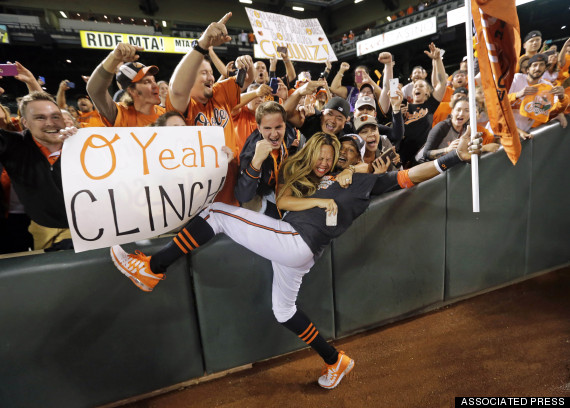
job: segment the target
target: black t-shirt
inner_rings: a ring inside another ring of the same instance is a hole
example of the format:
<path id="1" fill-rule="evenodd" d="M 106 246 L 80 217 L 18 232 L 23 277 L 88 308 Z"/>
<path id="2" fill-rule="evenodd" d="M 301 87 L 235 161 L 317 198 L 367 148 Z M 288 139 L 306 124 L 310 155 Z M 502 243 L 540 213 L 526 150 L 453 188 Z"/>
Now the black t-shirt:
<path id="1" fill-rule="evenodd" d="M 333 198 L 338 206 L 337 226 L 326 226 L 326 211 L 322 208 L 316 207 L 301 211 L 291 211 L 286 214 L 283 220 L 291 224 L 307 244 L 315 255 L 319 254 L 333 238 L 340 236 L 350 226 L 354 220 L 365 211 L 369 204 L 371 195 L 376 195 L 400 189 L 397 179 L 397 172 L 392 172 L 379 175 L 369 174 L 354 174 L 352 184 L 347 188 L 341 188 L 334 176 L 329 175 L 322 178 L 317 190 L 310 198 Z"/>
<path id="2" fill-rule="evenodd" d="M 433 115 L 440 103 L 431 95 L 427 101 L 421 104 L 408 103 L 408 110 L 404 119 L 404 138 L 401 143 L 399 153 L 401 157 L 401 161 L 405 164 L 414 161 L 414 157 L 419 150 L 426 142 L 428 134 L 432 127 Z"/>

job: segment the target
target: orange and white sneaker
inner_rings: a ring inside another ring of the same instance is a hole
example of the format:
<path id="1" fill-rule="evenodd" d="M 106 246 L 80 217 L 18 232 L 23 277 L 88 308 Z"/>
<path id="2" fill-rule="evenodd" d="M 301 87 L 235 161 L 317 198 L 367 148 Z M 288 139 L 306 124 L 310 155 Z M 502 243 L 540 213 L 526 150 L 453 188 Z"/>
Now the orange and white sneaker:
<path id="1" fill-rule="evenodd" d="M 354 366 L 354 360 L 345 355 L 344 351 L 339 351 L 338 359 L 336 363 L 332 365 L 325 364 L 321 376 L 318 380 L 319 385 L 324 388 L 328 389 L 332 389 L 336 387 L 340 382 L 344 376 L 350 372 Z"/>
<path id="2" fill-rule="evenodd" d="M 123 274 L 130 278 L 135 285 L 142 290 L 148 292 L 152 291 L 159 281 L 164 279 L 164 274 L 155 274 L 151 272 L 150 265 L 150 257 L 137 250 L 134 254 L 127 254 L 118 244 L 110 248 L 111 257 L 115 265 L 119 270 Z"/>

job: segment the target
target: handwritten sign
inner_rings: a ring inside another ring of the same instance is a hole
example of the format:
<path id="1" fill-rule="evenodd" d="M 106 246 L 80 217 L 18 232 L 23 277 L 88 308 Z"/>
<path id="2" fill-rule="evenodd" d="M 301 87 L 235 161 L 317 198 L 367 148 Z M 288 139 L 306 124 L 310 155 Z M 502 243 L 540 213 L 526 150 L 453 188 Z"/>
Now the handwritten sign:
<path id="1" fill-rule="evenodd" d="M 327 58 L 331 61 L 337 61 L 337 58 L 320 24 L 318 19 L 296 19 L 291 17 L 257 10 L 245 7 L 249 19 L 258 44 L 254 46 L 254 58 L 269 59 L 277 54 L 277 47 L 288 47 L 288 55 L 291 60 L 317 63 L 323 64 Z"/>
<path id="2" fill-rule="evenodd" d="M 168 232 L 183 225 L 213 201 L 223 186 L 227 170 L 227 156 L 220 148 L 225 144 L 223 128 L 216 126 L 202 126 L 192 127 L 179 126 L 175 127 L 107 128 L 84 128 L 65 142 L 62 152 L 62 176 L 66 209 L 75 251 L 78 252 L 146 239 Z"/>

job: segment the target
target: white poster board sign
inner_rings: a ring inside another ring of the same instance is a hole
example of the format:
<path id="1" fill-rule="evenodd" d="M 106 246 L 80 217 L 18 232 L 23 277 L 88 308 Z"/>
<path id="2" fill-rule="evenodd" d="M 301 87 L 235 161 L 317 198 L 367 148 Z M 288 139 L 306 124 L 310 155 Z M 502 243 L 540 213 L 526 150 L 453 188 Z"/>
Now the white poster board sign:
<path id="1" fill-rule="evenodd" d="M 365 54 L 377 51 L 384 50 L 389 47 L 413 40 L 436 33 L 437 27 L 436 17 L 433 17 L 384 33 L 362 41 L 357 42 L 357 56 L 361 56 Z"/>
<path id="2" fill-rule="evenodd" d="M 64 142 L 62 153 L 62 176 L 66 209 L 75 251 L 78 252 L 146 239 L 165 233 L 183 225 L 213 201 L 217 193 L 223 186 L 227 170 L 227 155 L 220 149 L 225 143 L 223 128 L 216 126 L 201 126 L 195 127 L 177 126 L 173 127 L 99 128 L 85 128 Z"/>
<path id="3" fill-rule="evenodd" d="M 261 59 L 269 59 L 276 55 L 278 46 L 288 47 L 288 55 L 291 60 L 318 63 L 322 64 L 328 59 L 333 62 L 338 60 L 320 24 L 318 19 L 298 19 L 282 15 L 246 8 L 245 9 L 251 24 L 257 43 L 254 47 L 254 57 Z"/>

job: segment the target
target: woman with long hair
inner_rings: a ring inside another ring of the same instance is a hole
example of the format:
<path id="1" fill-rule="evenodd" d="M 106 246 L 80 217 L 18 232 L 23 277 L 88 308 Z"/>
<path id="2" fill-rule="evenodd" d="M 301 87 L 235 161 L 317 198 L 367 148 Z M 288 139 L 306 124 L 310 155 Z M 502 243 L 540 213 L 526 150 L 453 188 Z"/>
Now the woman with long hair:
<path id="1" fill-rule="evenodd" d="M 182 256 L 205 244 L 217 234 L 224 233 L 234 241 L 261 256 L 272 261 L 273 274 L 272 295 L 272 308 L 277 321 L 290 330 L 315 350 L 323 359 L 326 365 L 317 383 L 324 388 L 331 389 L 337 386 L 340 381 L 354 366 L 354 361 L 325 341 L 309 318 L 296 307 L 296 299 L 304 275 L 309 272 L 315 261 L 332 239 L 341 235 L 368 206 L 371 196 L 410 186 L 433 177 L 453 165 L 470 158 L 465 137 L 457 150 L 437 160 L 438 168 L 430 162 L 409 170 L 380 174 L 354 174 L 354 165 L 362 160 L 360 154 L 350 163 L 345 163 L 347 169 L 338 174 L 332 173 L 338 160 L 341 144 L 335 136 L 320 132 L 312 136 L 303 148 L 285 162 L 282 172 L 283 178 L 277 193 L 277 206 L 284 213 L 283 220 L 278 220 L 259 213 L 221 203 L 214 203 L 191 220 L 173 240 L 153 256 L 147 256 L 138 251 L 134 254 L 128 254 L 119 246 L 113 246 L 110 251 L 113 261 L 119 270 L 128 277 L 143 291 L 152 291 L 158 282 L 164 278 L 167 267 Z M 327 223 L 327 215 L 337 217 L 336 223 Z M 379 170 L 385 171 L 390 161 L 386 161 Z M 343 149 L 354 141 L 343 141 Z M 364 145 L 361 140 L 357 144 Z"/>

